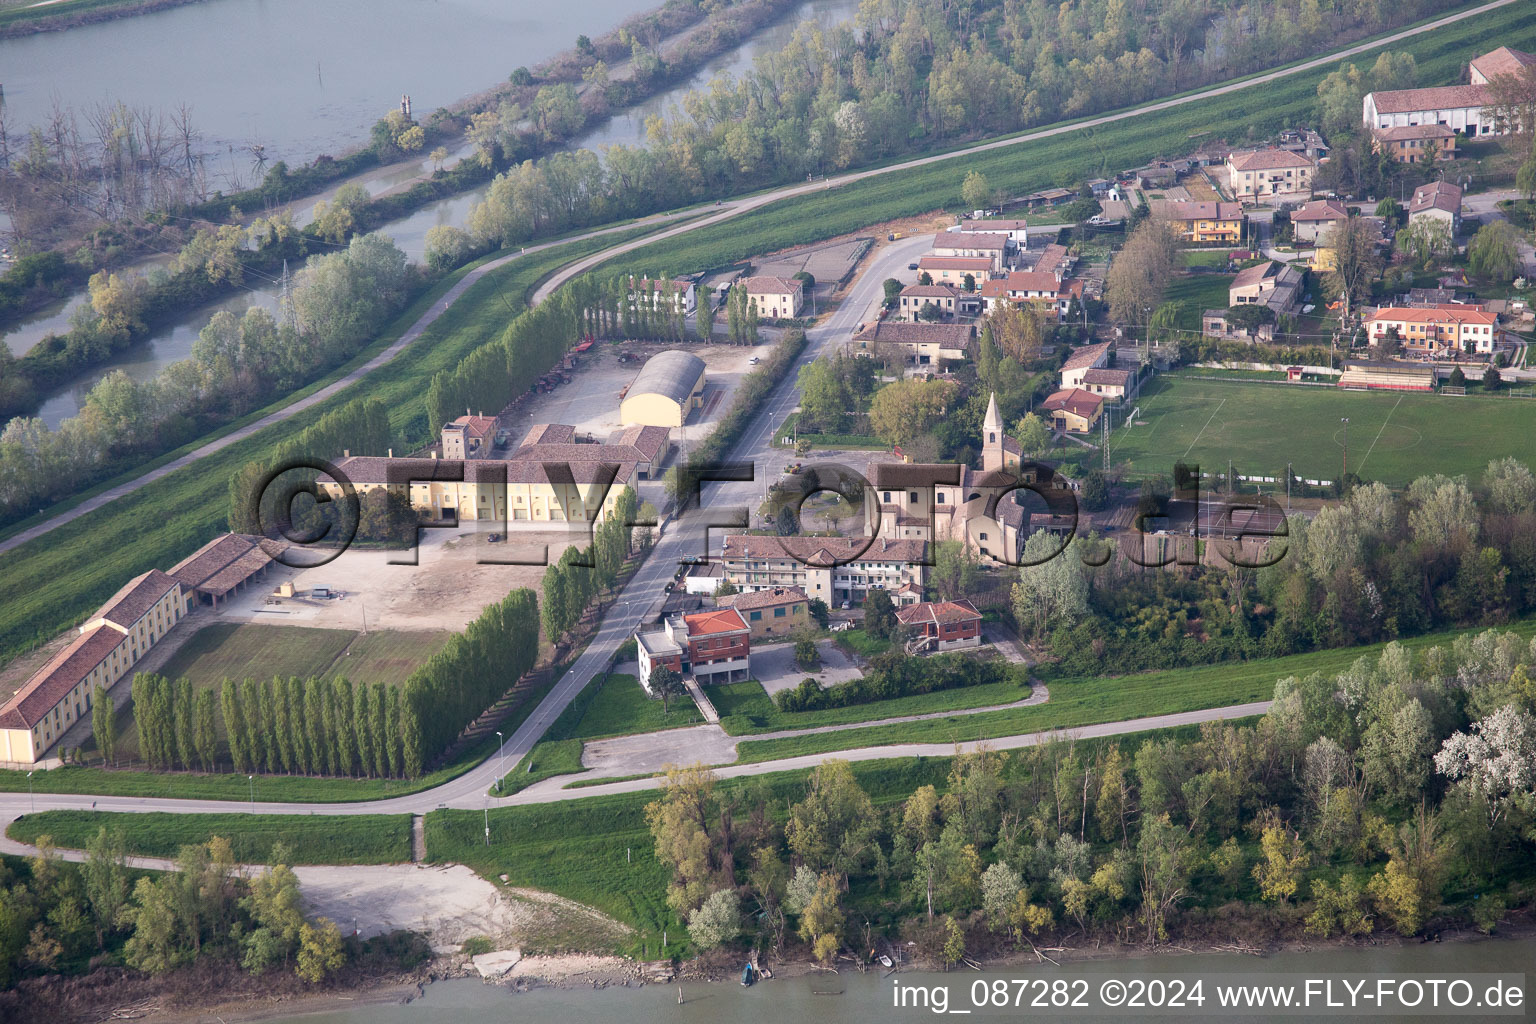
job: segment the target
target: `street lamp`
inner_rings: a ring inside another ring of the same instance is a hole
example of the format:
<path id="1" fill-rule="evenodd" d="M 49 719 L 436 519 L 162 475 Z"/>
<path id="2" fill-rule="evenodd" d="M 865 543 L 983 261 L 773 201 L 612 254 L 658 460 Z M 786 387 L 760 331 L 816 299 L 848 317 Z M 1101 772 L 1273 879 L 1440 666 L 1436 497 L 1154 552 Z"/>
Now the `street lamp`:
<path id="1" fill-rule="evenodd" d="M 29 799 L 31 806 L 31 811 L 35 814 L 35 796 L 33 792 L 33 784 L 32 782 L 33 772 L 29 771 L 27 774 L 29 789 Z"/>
<path id="2" fill-rule="evenodd" d="M 504 774 L 504 741 L 503 734 L 499 729 L 496 733 L 499 741 L 499 757 L 497 787 L 498 791 L 500 791 Z"/>
<path id="3" fill-rule="evenodd" d="M 1340 490 L 1341 494 L 1348 474 L 1347 467 L 1347 428 L 1349 421 L 1349 417 L 1341 417 L 1341 422 L 1343 425 L 1343 477 L 1340 482 Z"/>
<path id="4" fill-rule="evenodd" d="M 488 818 L 488 803 L 485 808 L 485 827 L 484 831 L 485 837 L 485 843 L 488 848 L 490 844 L 490 832 Z"/>
<path id="5" fill-rule="evenodd" d="M 251 813 L 255 814 L 254 801 L 254 775 L 248 775 L 248 786 L 250 794 Z"/>

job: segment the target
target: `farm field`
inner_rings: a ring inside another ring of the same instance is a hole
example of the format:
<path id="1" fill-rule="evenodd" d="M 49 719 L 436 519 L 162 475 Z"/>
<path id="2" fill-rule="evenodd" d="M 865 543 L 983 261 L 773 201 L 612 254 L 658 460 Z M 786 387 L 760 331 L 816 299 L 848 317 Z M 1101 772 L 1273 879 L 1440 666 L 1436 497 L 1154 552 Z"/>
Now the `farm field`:
<path id="1" fill-rule="evenodd" d="M 1433 394 L 1368 392 L 1210 380 L 1158 379 L 1133 404 L 1141 408 L 1134 425 L 1117 428 L 1110 441 L 1113 463 L 1137 474 L 1168 474 L 1179 460 L 1225 471 L 1229 458 L 1240 473 L 1282 478 L 1288 461 L 1299 478 L 1332 481 L 1342 472 L 1345 438 L 1341 417 L 1348 417 L 1349 472 L 1399 487 L 1426 473 L 1465 474 L 1476 480 L 1494 457 L 1511 456 L 1536 463 L 1536 404 L 1506 396 L 1447 397 Z"/>

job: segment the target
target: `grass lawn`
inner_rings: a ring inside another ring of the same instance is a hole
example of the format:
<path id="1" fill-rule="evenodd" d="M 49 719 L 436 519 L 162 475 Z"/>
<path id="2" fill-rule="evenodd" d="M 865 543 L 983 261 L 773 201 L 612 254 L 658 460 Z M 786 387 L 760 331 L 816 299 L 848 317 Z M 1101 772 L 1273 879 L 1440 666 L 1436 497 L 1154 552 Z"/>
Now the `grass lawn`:
<path id="1" fill-rule="evenodd" d="M 291 865 L 385 864 L 407 862 L 412 858 L 411 815 L 286 815 L 146 813 L 55 810 L 25 816 L 13 822 L 5 834 L 12 839 L 29 843 L 46 834 L 60 848 L 84 849 L 101 827 L 123 831 L 129 855 L 174 859 L 183 845 L 205 843 L 215 835 L 228 839 L 240 864 L 267 864 L 273 844 L 283 842 L 291 851 Z"/>
<path id="2" fill-rule="evenodd" d="M 861 628 L 853 628 L 833 635 L 834 639 L 842 646 L 865 658 L 869 658 L 888 651 L 894 646 L 891 640 L 874 637 Z"/>
<path id="3" fill-rule="evenodd" d="M 1360 392 L 1205 380 L 1157 379 L 1135 401 L 1141 410 L 1137 425 L 1117 429 L 1110 444 L 1114 462 L 1134 472 L 1168 474 L 1180 459 L 1223 471 L 1230 458 L 1243 474 L 1282 477 L 1288 461 L 1299 478 L 1333 480 L 1342 469 L 1344 430 L 1340 418 L 1348 416 L 1349 469 L 1363 478 L 1401 486 L 1426 473 L 1466 474 L 1478 479 L 1491 459 L 1510 454 L 1529 463 L 1536 460 L 1536 405 L 1505 396 L 1445 397 L 1433 394 Z"/>
<path id="4" fill-rule="evenodd" d="M 1297 654 L 1286 657 L 1114 677 L 1051 681 L 1051 698 L 1046 704 L 1009 710 L 773 740 L 745 740 L 738 746 L 740 762 L 755 762 L 876 745 L 963 742 L 1247 703 L 1271 699 L 1276 680 L 1292 675 L 1341 672 L 1360 656 L 1377 654 L 1383 644 Z M 1417 650 L 1448 642 L 1463 631 L 1447 631 L 1403 640 L 1404 645 Z M 1525 637 L 1536 633 L 1536 619 L 1528 619 L 1510 627 Z"/>
<path id="5" fill-rule="evenodd" d="M 634 676 L 626 674 L 609 674 L 592 682 L 560 715 L 533 749 L 508 772 L 499 791 L 492 789 L 493 795 L 510 795 L 550 777 L 581 772 L 582 745 L 585 740 L 642 733 L 700 724 L 704 721 L 693 702 L 685 698 L 671 700 L 669 712 L 664 712 L 662 702 L 648 697 Z"/>
<path id="6" fill-rule="evenodd" d="M 851 706 L 790 713 L 781 712 L 757 681 L 750 681 L 712 686 L 710 696 L 722 718 L 722 726 L 728 734 L 741 736 L 780 730 L 872 721 L 894 717 L 1008 704 L 1026 698 L 1030 692 L 1018 683 L 1008 682 L 978 685 Z"/>
<path id="7" fill-rule="evenodd" d="M 224 678 L 327 677 L 345 676 L 356 683 L 386 682 L 396 686 L 446 642 L 451 633 L 446 631 L 412 632 L 378 631 L 363 635 L 350 630 L 309 628 L 283 625 L 220 623 L 200 628 L 168 661 L 159 673 L 170 679 L 185 677 L 199 688 L 218 688 Z M 129 760 L 138 756 L 137 732 L 130 704 L 118 712 L 119 754 Z M 215 726 L 221 738 L 225 735 L 222 714 L 216 714 Z"/>
<path id="8" fill-rule="evenodd" d="M 1171 282 L 1165 296 L 1165 301 L 1181 303 L 1177 326 L 1182 329 L 1198 332 L 1202 329 L 1202 314 L 1205 309 L 1226 309 L 1228 305 L 1229 287 L 1235 276 L 1224 273 L 1202 273 L 1176 276 Z M 1200 254 L 1187 255 L 1221 255 L 1223 267 L 1225 263 L 1224 254 Z"/>

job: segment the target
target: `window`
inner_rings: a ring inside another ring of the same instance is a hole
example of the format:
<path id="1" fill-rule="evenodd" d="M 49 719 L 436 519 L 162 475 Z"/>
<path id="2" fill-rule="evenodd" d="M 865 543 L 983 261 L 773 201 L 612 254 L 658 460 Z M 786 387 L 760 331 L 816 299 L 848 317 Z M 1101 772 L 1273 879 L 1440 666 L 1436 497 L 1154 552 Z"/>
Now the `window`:
<path id="1" fill-rule="evenodd" d="M 892 501 L 892 492 L 888 491 L 884 491 L 882 499 L 884 502 L 889 503 Z"/>
<path id="2" fill-rule="evenodd" d="M 774 609 L 774 617 L 779 618 L 784 617 L 786 613 L 786 609 L 781 606 Z"/>
<path id="3" fill-rule="evenodd" d="M 749 614 L 750 621 L 760 621 L 762 616 L 761 611 L 753 610 Z"/>
<path id="4" fill-rule="evenodd" d="M 918 492 L 913 491 L 909 492 L 909 496 L 908 498 L 909 502 L 916 503 L 919 501 L 919 496 Z"/>

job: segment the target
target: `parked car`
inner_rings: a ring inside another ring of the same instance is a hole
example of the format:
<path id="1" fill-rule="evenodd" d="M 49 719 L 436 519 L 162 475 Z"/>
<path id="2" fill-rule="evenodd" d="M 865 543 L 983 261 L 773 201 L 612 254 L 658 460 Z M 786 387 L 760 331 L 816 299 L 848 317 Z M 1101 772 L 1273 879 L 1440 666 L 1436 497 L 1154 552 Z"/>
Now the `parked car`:
<path id="1" fill-rule="evenodd" d="M 918 270 L 920 265 L 916 262 L 908 263 L 908 270 Z"/>
<path id="2" fill-rule="evenodd" d="M 759 357 L 754 356 L 749 359 L 749 365 L 757 365 L 760 361 Z"/>

